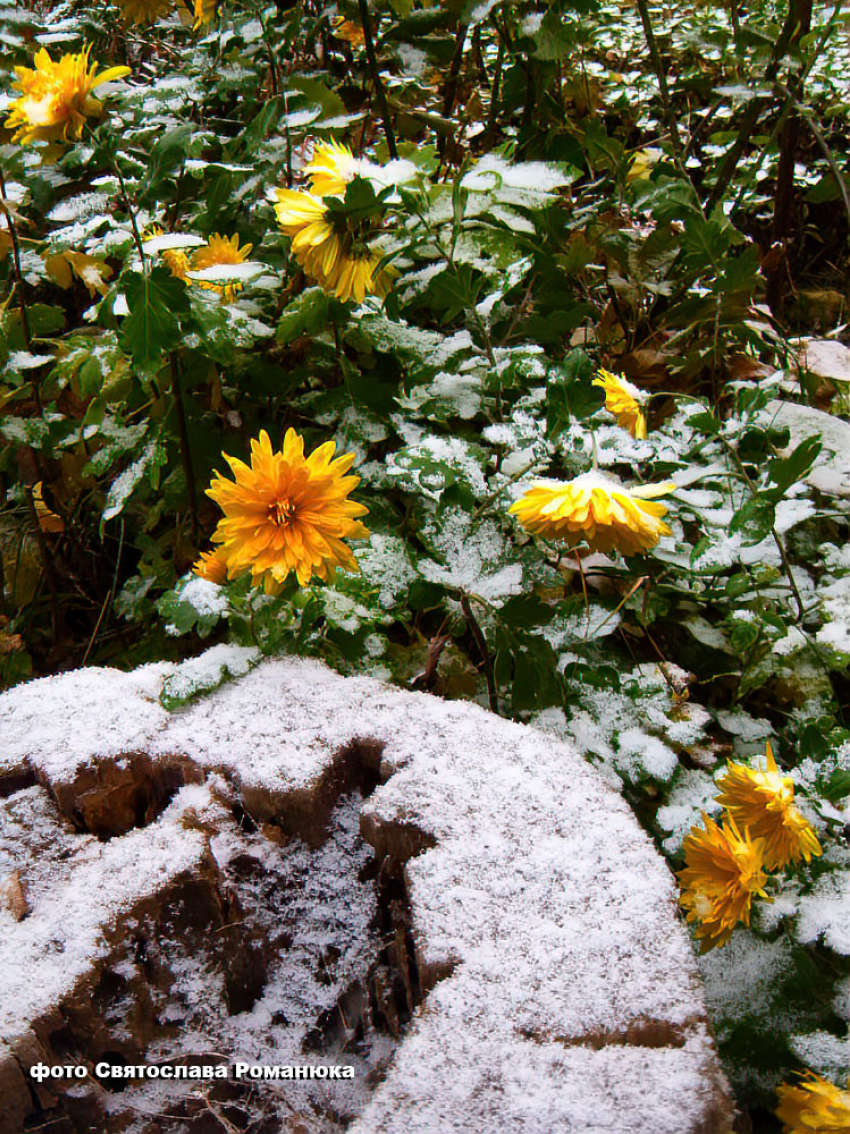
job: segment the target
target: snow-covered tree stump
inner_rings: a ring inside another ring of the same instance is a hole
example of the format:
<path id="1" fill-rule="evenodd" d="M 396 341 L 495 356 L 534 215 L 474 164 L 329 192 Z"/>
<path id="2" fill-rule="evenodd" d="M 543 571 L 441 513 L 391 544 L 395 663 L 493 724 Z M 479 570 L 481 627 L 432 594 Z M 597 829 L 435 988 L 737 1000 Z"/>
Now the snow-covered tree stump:
<path id="1" fill-rule="evenodd" d="M 30 683 L 0 697 L 0 1134 L 49 1125 L 51 1132 L 351 1131 L 355 1134 L 514 1134 L 727 1134 L 731 1109 L 709 1031 L 691 946 L 676 911 L 673 878 L 622 800 L 574 751 L 527 727 L 501 720 L 478 708 L 337 675 L 312 661 L 278 659 L 173 713 L 161 707 L 160 689 L 175 667 L 149 666 L 131 673 L 92 668 Z M 230 1066 L 229 1079 L 96 1078 L 96 1066 Z M 254 1080 L 231 1071 L 236 1062 L 268 1067 L 348 1066 L 352 1079 Z M 85 1079 L 33 1081 L 37 1064 L 86 1067 Z"/>

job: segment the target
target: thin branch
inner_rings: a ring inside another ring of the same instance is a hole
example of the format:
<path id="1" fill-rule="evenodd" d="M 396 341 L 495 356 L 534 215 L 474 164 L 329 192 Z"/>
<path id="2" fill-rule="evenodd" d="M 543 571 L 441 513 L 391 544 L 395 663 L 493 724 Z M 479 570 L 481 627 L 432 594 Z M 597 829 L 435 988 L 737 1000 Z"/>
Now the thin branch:
<path id="1" fill-rule="evenodd" d="M 187 488 L 190 508 L 192 536 L 197 534 L 197 503 L 195 481 L 187 425 L 187 421 L 180 383 L 179 367 L 173 352 L 169 358 L 172 381 L 172 390 L 178 421 L 182 462 L 187 483 Z"/>
<path id="2" fill-rule="evenodd" d="M 21 319 L 22 331 L 25 346 L 27 351 L 31 351 L 31 335 L 26 301 L 21 259 L 20 243 L 12 211 L 6 204 L 6 187 L 4 173 L 0 167 L 0 197 L 2 197 L 2 210 L 5 216 L 12 245 L 13 259 L 13 268 L 16 284 L 17 301 Z M 34 383 L 34 388 L 36 392 L 36 401 L 40 403 L 39 392 Z"/>
<path id="3" fill-rule="evenodd" d="M 807 112 L 805 108 L 795 100 L 794 104 L 802 119 L 810 129 L 822 152 L 838 185 L 847 215 L 850 223 L 850 192 L 843 174 L 819 126 Z"/>
<path id="4" fill-rule="evenodd" d="M 491 91 L 486 130 L 486 137 L 491 140 L 495 134 L 497 114 L 500 100 L 501 83 L 505 51 L 505 43 L 497 24 L 495 24 L 498 33 L 499 43 Z"/>
<path id="5" fill-rule="evenodd" d="M 677 163 L 684 168 L 682 161 L 683 147 L 677 121 L 672 107 L 664 64 L 658 46 L 650 16 L 647 0 L 637 0 L 638 7 L 653 68 L 658 82 L 663 114 L 675 150 Z"/>
<path id="6" fill-rule="evenodd" d="M 758 99 L 753 99 L 748 106 L 734 143 L 728 152 L 706 204 L 705 211 L 709 214 L 724 195 L 734 176 L 738 163 L 754 132 L 761 110 Z M 770 85 L 774 82 L 782 60 L 792 40 L 796 37 L 797 27 L 797 18 L 795 5 L 791 2 L 788 14 L 773 49 L 764 77 L 765 82 Z M 814 50 L 809 64 L 800 77 L 800 81 L 804 82 L 809 70 L 820 53 L 831 29 L 832 16 Z"/>
<path id="7" fill-rule="evenodd" d="M 81 665 L 85 666 L 95 642 L 104 618 L 111 606 L 115 596 L 124 540 L 125 529 L 124 518 L 121 516 L 119 542 L 115 567 L 111 587 L 105 599 L 81 663 Z"/>
<path id="8" fill-rule="evenodd" d="M 772 526 L 771 534 L 776 546 L 792 592 L 798 608 L 798 622 L 802 622 L 805 614 L 805 606 L 793 575 L 791 566 L 784 543 L 776 528 Z M 757 487 L 749 476 L 738 454 L 729 442 L 720 435 L 719 439 L 725 450 L 732 459 L 739 473 L 753 495 L 756 495 L 758 491 Z"/>
<path id="9" fill-rule="evenodd" d="M 487 685 L 489 708 L 495 714 L 499 713 L 498 699 L 493 664 L 484 633 L 472 612 L 468 596 L 465 592 L 461 592 L 460 599 L 461 610 L 468 624 L 481 656 Z"/>
<path id="10" fill-rule="evenodd" d="M 47 545 L 36 506 L 32 487 L 27 486 L 25 494 L 27 505 L 33 525 L 39 552 L 48 586 L 50 596 L 52 641 L 55 648 L 60 622 L 60 612 L 57 583 L 53 560 Z M 16 572 L 16 586 L 17 584 L 17 570 Z"/>
<path id="11" fill-rule="evenodd" d="M 262 30 L 263 37 L 269 54 L 270 66 L 270 75 L 272 91 L 272 96 L 277 96 L 279 89 L 279 71 L 277 58 L 272 39 L 262 11 L 262 3 L 260 3 L 256 10 L 257 14 Z"/>
<path id="12" fill-rule="evenodd" d="M 380 112 L 383 122 L 389 156 L 394 160 L 398 158 L 398 153 L 395 136 L 385 90 L 382 80 L 376 54 L 368 0 L 358 0 L 368 66 Z"/>
<path id="13" fill-rule="evenodd" d="M 457 91 L 457 84 L 463 57 L 468 25 L 459 23 L 456 35 L 454 52 L 450 64 L 445 86 L 443 110 L 443 116 L 448 119 L 453 112 Z"/>
<path id="14" fill-rule="evenodd" d="M 130 219 L 134 242 L 140 257 L 142 263 L 143 269 L 146 268 L 147 258 L 143 247 L 143 243 L 136 219 L 135 212 L 131 203 L 121 171 L 116 160 L 115 167 L 116 173 L 121 189 L 124 205 Z"/>

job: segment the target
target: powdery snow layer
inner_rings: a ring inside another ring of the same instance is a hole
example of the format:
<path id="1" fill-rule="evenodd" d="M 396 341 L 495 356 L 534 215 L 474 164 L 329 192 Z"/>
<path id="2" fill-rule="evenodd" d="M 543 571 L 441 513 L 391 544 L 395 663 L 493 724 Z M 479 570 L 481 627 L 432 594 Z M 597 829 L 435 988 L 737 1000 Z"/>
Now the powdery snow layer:
<path id="1" fill-rule="evenodd" d="M 0 875 L 14 867 L 27 885 L 32 912 L 19 921 L 0 908 L 0 1039 L 12 1040 L 63 999 L 106 955 L 112 926 L 153 892 L 200 868 L 223 875 L 239 900 L 246 952 L 264 907 L 279 932 L 264 928 L 265 974 L 253 1002 L 232 1014 L 213 966 L 160 942 L 175 982 L 156 1012 L 176 1025 L 175 1050 L 215 1050 L 260 1062 L 303 1063 L 311 1012 L 328 1012 L 352 986 L 373 980 L 375 897 L 366 867 L 371 843 L 381 871 L 394 861 L 403 863 L 416 966 L 424 997 L 383 1076 L 394 1041 L 373 1035 L 372 1050 L 328 1060 L 355 1064 L 359 1085 L 323 1085 L 354 1134 L 524 1131 L 528 1134 L 724 1134 L 730 1123 L 726 1089 L 707 1029 L 702 990 L 688 936 L 677 916 L 672 876 L 623 801 L 574 750 L 533 729 L 502 720 L 475 706 L 395 690 L 366 678 L 342 678 L 316 662 L 286 658 L 263 663 L 246 676 L 169 715 L 156 698 L 170 667 L 148 667 L 133 674 L 93 669 L 31 683 L 0 696 L 0 776 L 35 772 L 70 818 L 97 811 L 74 810 L 73 790 L 113 790 L 108 776 L 93 785 L 90 764 L 142 753 L 154 771 L 196 778 L 159 809 L 148 805 L 142 825 L 102 842 L 62 827 L 55 870 L 48 856 L 43 869 L 12 847 L 26 816 L 44 809 L 44 787 L 21 790 L 4 803 L 11 837 L 0 841 Z M 168 1111 L 176 1099 L 149 1085 L 133 1089 L 140 1112 Z M 287 1103 L 327 1114 L 327 1098 L 302 1083 Z M 258 825 L 252 834 L 232 822 L 234 803 Z M 174 1058 L 161 1038 L 149 1060 Z M 110 1017 L 113 1033 L 123 1027 L 119 1004 Z M 363 802 L 364 777 L 380 784 Z M 151 1130 L 140 1117 L 126 1130 Z"/>

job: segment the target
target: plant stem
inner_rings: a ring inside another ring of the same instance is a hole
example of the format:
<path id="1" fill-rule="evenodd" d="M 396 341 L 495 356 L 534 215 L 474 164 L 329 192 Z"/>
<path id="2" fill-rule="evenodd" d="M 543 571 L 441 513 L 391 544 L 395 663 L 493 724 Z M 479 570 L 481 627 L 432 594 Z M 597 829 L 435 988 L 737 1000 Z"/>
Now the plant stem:
<path id="1" fill-rule="evenodd" d="M 488 701 L 490 710 L 495 714 L 499 714 L 498 699 L 492 660 L 483 631 L 472 612 L 468 596 L 465 592 L 461 592 L 460 599 L 461 610 L 468 624 L 481 656 L 488 690 Z"/>
<path id="2" fill-rule="evenodd" d="M 393 160 L 398 159 L 398 153 L 392 121 L 378 64 L 375 48 L 368 0 L 358 0 L 362 27 L 363 28 L 367 63 L 379 109 L 383 122 L 389 156 Z"/>
<path id="3" fill-rule="evenodd" d="M 727 154 L 705 207 L 705 212 L 710 213 L 725 193 L 733 178 L 739 161 L 753 133 L 760 114 L 759 99 L 753 99 L 749 104 L 741 123 L 737 137 Z M 796 25 L 795 5 L 792 0 L 789 11 L 779 36 L 774 46 L 764 77 L 767 84 L 772 84 L 794 33 Z"/>
<path id="4" fill-rule="evenodd" d="M 510 476 L 504 484 L 486 497 L 478 507 L 472 514 L 472 520 L 475 521 L 486 511 L 488 507 L 506 491 L 508 487 L 523 477 L 540 462 L 535 459 Z"/>
<path id="5" fill-rule="evenodd" d="M 120 519 L 120 529 L 119 542 L 115 567 L 113 575 L 112 584 L 103 604 L 81 663 L 82 667 L 86 664 L 105 616 L 110 608 L 115 595 L 124 541 L 125 527 L 123 515 Z"/>
<path id="6" fill-rule="evenodd" d="M 486 137 L 492 140 L 496 131 L 496 122 L 500 97 L 500 92 L 505 50 L 505 43 L 500 32 L 499 35 L 499 43 L 491 91 L 486 130 Z M 494 24 L 499 32 L 498 24 Z"/>
<path id="7" fill-rule="evenodd" d="M 820 128 L 810 115 L 804 113 L 805 108 L 795 101 L 795 107 L 802 114 L 802 119 L 808 126 L 822 151 L 839 188 L 848 218 L 850 224 L 850 192 L 843 174 Z"/>
<path id="8" fill-rule="evenodd" d="M 682 160 L 683 148 L 676 118 L 671 103 L 665 67 L 659 50 L 649 12 L 647 0 L 637 0 L 638 7 L 652 64 L 658 83 L 663 115 L 675 150 L 677 165 L 681 166 L 680 173 L 685 169 Z"/>
<path id="9" fill-rule="evenodd" d="M 135 212 L 132 206 L 121 171 L 116 160 L 115 167 L 116 173 L 121 189 L 124 205 L 130 220 L 134 241 L 142 263 L 143 269 L 146 270 L 147 258 L 143 248 L 143 244 L 136 220 Z"/>
<path id="10" fill-rule="evenodd" d="M 182 462 L 187 483 L 187 489 L 190 508 L 191 528 L 194 537 L 197 533 L 197 503 L 195 483 L 185 409 L 180 382 L 179 367 L 175 356 L 172 352 L 169 358 L 172 382 L 172 391 L 175 407 L 177 413 Z"/>
<path id="11" fill-rule="evenodd" d="M 18 307 L 20 312 L 22 331 L 26 351 L 31 352 L 31 335 L 25 293 L 21 261 L 20 243 L 14 218 L 10 209 L 6 203 L 6 187 L 4 173 L 0 167 L 0 197 L 2 197 L 2 210 L 6 218 L 9 233 L 12 244 L 13 260 L 13 270 L 15 278 Z M 36 400 L 40 408 L 40 399 L 38 389 L 34 382 L 33 386 L 36 393 Z"/>
<path id="12" fill-rule="evenodd" d="M 277 57 L 274 48 L 262 10 L 262 2 L 256 9 L 258 18 L 262 29 L 263 37 L 269 54 L 270 66 L 270 75 L 272 91 L 272 96 L 277 96 L 279 89 L 279 75 Z"/>
<path id="13" fill-rule="evenodd" d="M 802 622 L 805 612 L 804 604 L 795 580 L 784 543 L 776 528 L 772 526 L 771 534 L 776 546 L 798 608 L 798 622 Z M 738 454 L 729 442 L 720 435 L 718 438 L 735 465 L 739 473 L 753 495 L 757 494 L 757 487 L 749 476 Z"/>
<path id="14" fill-rule="evenodd" d="M 457 83 L 462 63 L 466 37 L 469 25 L 459 23 L 456 35 L 454 51 L 447 76 L 444 95 L 443 116 L 448 119 L 453 112 L 457 91 Z"/>

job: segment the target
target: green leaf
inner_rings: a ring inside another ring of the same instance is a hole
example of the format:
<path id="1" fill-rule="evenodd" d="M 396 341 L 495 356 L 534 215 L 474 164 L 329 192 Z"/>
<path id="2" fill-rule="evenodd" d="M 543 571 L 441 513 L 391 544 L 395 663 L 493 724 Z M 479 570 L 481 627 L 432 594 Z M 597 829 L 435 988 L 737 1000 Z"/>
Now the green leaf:
<path id="1" fill-rule="evenodd" d="M 281 316 L 276 333 L 277 342 L 285 345 L 305 334 L 310 335 L 318 334 L 328 323 L 328 298 L 321 288 L 315 287 L 306 290 L 287 306 Z"/>
<path id="2" fill-rule="evenodd" d="M 703 412 L 691 416 L 687 419 L 689 425 L 710 436 L 718 435 L 722 429 L 722 424 L 716 416 L 710 412 Z"/>
<path id="3" fill-rule="evenodd" d="M 562 432 L 573 419 L 581 420 L 596 412 L 605 402 L 605 391 L 592 384 L 590 359 L 584 351 L 578 348 L 570 353 L 563 363 L 551 366 L 548 375 L 546 396 L 547 418 L 547 438 L 552 439 Z"/>
<path id="4" fill-rule="evenodd" d="M 439 7 L 411 12 L 408 16 L 391 25 L 381 38 L 387 40 L 396 40 L 416 42 L 423 36 L 440 28 L 449 26 L 455 22 L 454 14 L 444 8 Z"/>
<path id="5" fill-rule="evenodd" d="M 155 184 L 184 161 L 187 155 L 189 143 L 197 132 L 197 126 L 193 124 L 182 124 L 168 131 L 152 146 L 148 168 L 148 180 L 150 184 Z"/>
<path id="6" fill-rule="evenodd" d="M 836 768 L 827 779 L 818 782 L 818 789 L 826 799 L 835 804 L 850 794 L 850 769 Z"/>
<path id="7" fill-rule="evenodd" d="M 730 526 L 730 532 L 734 534 L 741 533 L 743 546 L 751 546 L 759 543 L 770 534 L 775 524 L 775 509 L 773 501 L 762 495 L 757 495 L 748 501 L 734 514 Z"/>
<path id="8" fill-rule="evenodd" d="M 528 629 L 549 624 L 555 612 L 552 606 L 544 601 L 534 593 L 525 595 L 518 595 L 505 602 L 499 613 L 500 619 L 508 626 L 519 629 Z"/>
<path id="9" fill-rule="evenodd" d="M 731 598 L 737 598 L 751 590 L 753 587 L 752 579 L 745 573 L 739 573 L 734 575 L 726 582 L 725 589 L 726 595 Z"/>
<path id="10" fill-rule="evenodd" d="M 441 273 L 430 282 L 429 289 L 435 308 L 442 313 L 441 322 L 445 324 L 453 320 L 463 311 L 472 309 L 477 302 L 484 283 L 484 278 L 480 272 L 465 263 L 459 267 L 450 268 Z"/>
<path id="11" fill-rule="evenodd" d="M 189 311 L 185 284 L 171 275 L 165 267 L 155 267 L 148 273 L 136 273 L 128 279 L 125 285 L 125 294 L 130 312 L 124 321 L 121 336 L 122 347 L 130 354 L 138 367 L 146 371 L 160 360 L 163 354 L 177 346 L 182 340 L 177 316 Z"/>
<path id="12" fill-rule="evenodd" d="M 771 459 L 768 464 L 768 475 L 773 487 L 769 489 L 770 495 L 779 498 L 794 484 L 803 479 L 810 471 L 822 448 L 822 441 L 818 435 L 803 440 L 788 457 Z"/>

